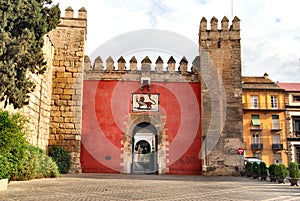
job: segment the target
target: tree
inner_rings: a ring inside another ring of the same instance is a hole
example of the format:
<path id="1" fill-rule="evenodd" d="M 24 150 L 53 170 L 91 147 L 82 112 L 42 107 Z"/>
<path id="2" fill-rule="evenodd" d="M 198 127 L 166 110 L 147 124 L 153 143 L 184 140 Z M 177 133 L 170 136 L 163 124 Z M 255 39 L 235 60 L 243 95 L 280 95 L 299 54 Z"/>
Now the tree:
<path id="1" fill-rule="evenodd" d="M 43 36 L 58 25 L 60 18 L 60 10 L 58 5 L 52 5 L 52 0 L 0 0 L 0 73 L 0 100 L 4 102 L 4 107 L 11 103 L 16 108 L 20 108 L 24 105 L 28 104 L 29 93 L 33 91 L 35 86 L 28 73 L 41 74 L 45 72 L 45 67 L 46 63 L 44 59 L 42 48 L 44 43 Z"/>

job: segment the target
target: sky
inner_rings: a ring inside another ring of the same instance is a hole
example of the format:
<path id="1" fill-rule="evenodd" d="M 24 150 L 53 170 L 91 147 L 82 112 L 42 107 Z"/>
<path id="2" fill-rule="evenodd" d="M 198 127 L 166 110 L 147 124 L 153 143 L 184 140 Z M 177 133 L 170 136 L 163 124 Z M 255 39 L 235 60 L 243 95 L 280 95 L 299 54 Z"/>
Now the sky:
<path id="1" fill-rule="evenodd" d="M 270 79 L 281 82 L 300 82 L 300 0 L 187 0 L 53 0 L 54 5 L 58 3 L 62 11 L 62 18 L 64 15 L 64 10 L 70 6 L 74 9 L 74 16 L 77 16 L 77 10 L 83 7 L 87 10 L 88 26 L 85 54 L 91 57 L 95 54 L 96 50 L 100 48 L 109 41 L 118 37 L 123 34 L 141 30 L 163 30 L 178 34 L 197 44 L 200 21 L 204 16 L 207 20 L 209 25 L 210 20 L 214 16 L 218 19 L 220 28 L 220 23 L 223 17 L 227 16 L 231 24 L 233 17 L 236 16 L 241 20 L 241 54 L 242 72 L 243 76 L 263 76 L 264 72 L 268 74 Z M 105 61 L 107 58 L 101 58 Z"/>

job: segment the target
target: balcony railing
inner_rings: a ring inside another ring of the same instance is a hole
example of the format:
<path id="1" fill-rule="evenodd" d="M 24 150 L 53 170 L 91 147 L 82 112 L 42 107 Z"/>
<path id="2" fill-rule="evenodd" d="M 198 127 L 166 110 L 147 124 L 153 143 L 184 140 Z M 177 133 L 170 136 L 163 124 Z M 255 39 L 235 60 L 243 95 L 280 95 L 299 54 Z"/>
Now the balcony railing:
<path id="1" fill-rule="evenodd" d="M 254 143 L 256 144 L 251 144 L 251 149 L 254 150 L 262 150 L 263 148 L 263 144 L 262 144 Z"/>
<path id="2" fill-rule="evenodd" d="M 253 126 L 251 122 L 250 124 L 250 130 L 255 131 L 259 131 L 263 129 L 263 125 L 262 124 L 260 125 L 255 126 L 254 124 Z"/>
<path id="3" fill-rule="evenodd" d="M 272 144 L 272 150 L 283 150 L 283 144 Z"/>
<path id="4" fill-rule="evenodd" d="M 243 109 L 262 110 L 276 110 L 285 109 L 285 105 L 283 104 L 277 104 L 277 107 L 271 107 L 271 104 L 261 103 L 258 104 L 257 107 L 253 107 L 255 106 L 250 103 L 244 103 L 243 104 L 242 103 Z"/>

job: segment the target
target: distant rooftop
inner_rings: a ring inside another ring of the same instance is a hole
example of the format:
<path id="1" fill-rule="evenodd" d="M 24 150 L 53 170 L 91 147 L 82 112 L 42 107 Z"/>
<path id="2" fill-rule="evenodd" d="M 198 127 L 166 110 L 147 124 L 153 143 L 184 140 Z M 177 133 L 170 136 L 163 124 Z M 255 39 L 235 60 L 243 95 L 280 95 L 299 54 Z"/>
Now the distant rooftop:
<path id="1" fill-rule="evenodd" d="M 298 83 L 293 82 L 295 83 L 280 82 L 279 83 L 278 81 L 278 85 L 283 88 L 287 91 L 300 91 L 300 82 Z"/>
<path id="2" fill-rule="evenodd" d="M 268 74 L 266 73 L 262 76 L 243 76 L 242 79 L 242 88 L 245 89 L 259 89 L 276 90 L 283 90 L 283 88 L 282 88 L 270 79 L 268 78 Z"/>

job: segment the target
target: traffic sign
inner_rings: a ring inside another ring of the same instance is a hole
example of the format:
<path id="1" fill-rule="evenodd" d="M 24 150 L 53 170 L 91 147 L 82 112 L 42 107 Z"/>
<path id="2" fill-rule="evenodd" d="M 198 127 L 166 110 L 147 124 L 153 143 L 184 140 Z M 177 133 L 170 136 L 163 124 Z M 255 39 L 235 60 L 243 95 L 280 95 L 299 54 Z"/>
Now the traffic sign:
<path id="1" fill-rule="evenodd" d="M 237 153 L 240 155 L 243 155 L 244 153 L 244 148 L 240 147 L 237 149 Z"/>

